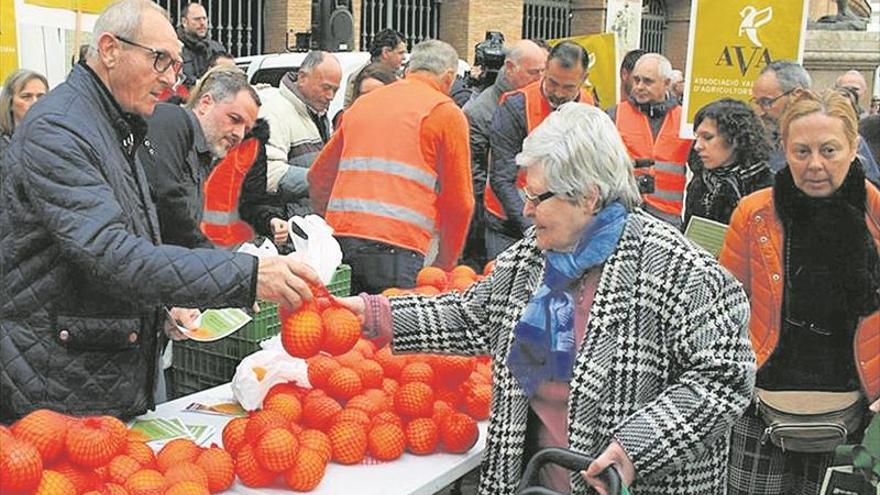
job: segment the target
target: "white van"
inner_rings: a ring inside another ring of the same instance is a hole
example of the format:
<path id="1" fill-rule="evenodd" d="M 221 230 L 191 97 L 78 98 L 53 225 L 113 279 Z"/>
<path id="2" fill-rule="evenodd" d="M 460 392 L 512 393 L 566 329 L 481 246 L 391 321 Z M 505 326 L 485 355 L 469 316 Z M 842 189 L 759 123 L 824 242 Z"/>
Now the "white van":
<path id="1" fill-rule="evenodd" d="M 273 54 L 259 55 L 237 58 L 235 61 L 237 66 L 246 72 L 250 84 L 268 84 L 278 88 L 281 79 L 288 72 L 298 70 L 306 56 L 307 52 L 293 52 Z M 368 63 L 370 56 L 369 52 L 339 52 L 334 54 L 342 66 L 342 76 L 341 85 L 329 107 L 327 115 L 332 118 L 343 106 L 348 77 L 359 68 Z"/>
<path id="2" fill-rule="evenodd" d="M 235 59 L 236 65 L 246 72 L 250 84 L 268 84 L 277 88 L 281 79 L 287 72 L 298 70 L 307 54 L 306 52 L 290 52 L 243 57 Z M 370 52 L 337 52 L 333 54 L 339 61 L 342 67 L 342 76 L 341 85 L 329 107 L 327 115 L 332 119 L 343 106 L 348 79 L 351 74 L 370 61 Z M 464 61 L 459 59 L 458 75 L 463 76 L 470 70 L 470 66 Z"/>

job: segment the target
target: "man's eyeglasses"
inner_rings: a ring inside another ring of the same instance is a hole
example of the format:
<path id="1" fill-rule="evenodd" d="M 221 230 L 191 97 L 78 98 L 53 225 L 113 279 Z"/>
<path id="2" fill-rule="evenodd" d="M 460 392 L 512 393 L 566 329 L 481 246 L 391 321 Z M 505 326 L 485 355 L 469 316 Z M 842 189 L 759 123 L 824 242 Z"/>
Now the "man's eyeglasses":
<path id="1" fill-rule="evenodd" d="M 523 191 L 526 202 L 527 200 L 533 207 L 537 207 L 541 203 L 546 200 L 556 195 L 556 193 L 549 191 L 536 195 L 534 195 L 524 188 Z"/>
<path id="2" fill-rule="evenodd" d="M 176 75 L 180 76 L 183 63 L 181 60 L 175 60 L 171 55 L 164 51 L 158 50 L 132 41 L 117 35 L 115 37 L 119 40 L 127 44 L 140 48 L 149 52 L 153 55 L 153 68 L 159 73 L 165 73 L 170 67 Z"/>
<path id="3" fill-rule="evenodd" d="M 792 93 L 796 88 L 793 88 L 775 97 L 771 98 L 766 97 L 756 98 L 752 97 L 751 102 L 756 105 L 763 109 L 768 109 L 774 105 L 778 100 Z"/>

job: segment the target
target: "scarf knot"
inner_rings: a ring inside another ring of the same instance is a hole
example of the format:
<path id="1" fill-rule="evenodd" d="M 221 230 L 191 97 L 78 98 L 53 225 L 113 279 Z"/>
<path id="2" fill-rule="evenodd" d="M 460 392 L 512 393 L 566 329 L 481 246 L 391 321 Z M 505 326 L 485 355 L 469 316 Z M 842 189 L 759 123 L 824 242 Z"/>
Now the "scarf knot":
<path id="1" fill-rule="evenodd" d="M 614 202 L 597 214 L 585 230 L 573 251 L 565 253 L 549 251 L 545 252 L 545 268 L 544 279 L 526 306 L 522 318 L 515 326 L 513 340 L 507 359 L 508 367 L 527 395 L 531 397 L 543 381 L 570 382 L 576 351 L 574 316 L 575 306 L 571 288 L 589 269 L 603 263 L 614 251 L 623 232 L 628 212 L 622 204 Z"/>

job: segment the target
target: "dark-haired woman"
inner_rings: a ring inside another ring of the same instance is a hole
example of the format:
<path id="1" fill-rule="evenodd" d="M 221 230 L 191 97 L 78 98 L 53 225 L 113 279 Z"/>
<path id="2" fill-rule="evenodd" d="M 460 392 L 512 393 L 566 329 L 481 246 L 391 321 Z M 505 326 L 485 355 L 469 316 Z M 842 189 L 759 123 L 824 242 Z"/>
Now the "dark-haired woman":
<path id="1" fill-rule="evenodd" d="M 706 105 L 695 116 L 695 142 L 689 161 L 694 177 L 687 187 L 684 221 L 685 228 L 692 216 L 702 217 L 726 224 L 741 198 L 772 184 L 772 173 L 766 163 L 771 149 L 764 136 L 764 132 L 759 119 L 746 103 L 731 99 L 723 99 Z"/>

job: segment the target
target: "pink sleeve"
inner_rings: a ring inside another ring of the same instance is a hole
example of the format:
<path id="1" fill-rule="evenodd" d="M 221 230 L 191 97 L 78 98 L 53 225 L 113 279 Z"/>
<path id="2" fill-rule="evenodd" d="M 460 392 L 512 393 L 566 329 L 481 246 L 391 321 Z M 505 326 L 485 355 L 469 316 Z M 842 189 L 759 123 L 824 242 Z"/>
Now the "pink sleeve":
<path id="1" fill-rule="evenodd" d="M 392 319 L 390 303 L 387 297 L 376 295 L 371 295 L 364 293 L 359 294 L 365 304 L 365 320 L 363 325 L 362 334 L 363 337 L 374 342 L 377 346 L 381 347 L 390 342 L 392 337 Z"/>

